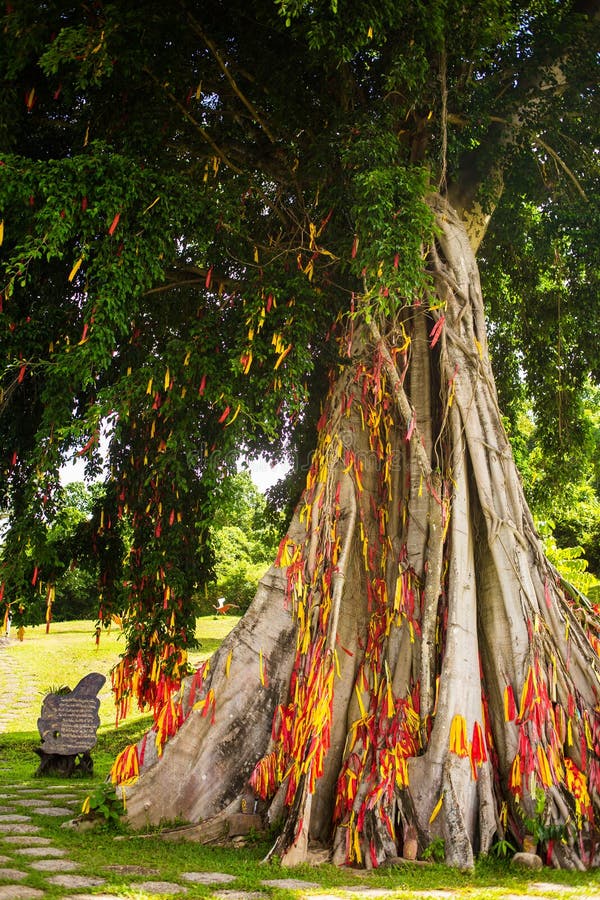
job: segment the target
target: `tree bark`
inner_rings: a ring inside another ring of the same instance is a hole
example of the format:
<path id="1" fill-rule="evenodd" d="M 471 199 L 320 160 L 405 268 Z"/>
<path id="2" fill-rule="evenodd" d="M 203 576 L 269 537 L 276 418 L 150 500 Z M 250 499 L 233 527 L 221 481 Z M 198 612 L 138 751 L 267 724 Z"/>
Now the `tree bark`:
<path id="1" fill-rule="evenodd" d="M 194 823 L 238 811 L 247 797 L 267 819 L 283 823 L 274 851 L 290 864 L 306 858 L 312 841 L 331 847 L 335 862 L 375 866 L 403 851 L 403 829 L 416 827 L 421 853 L 436 836 L 444 839 L 447 862 L 466 869 L 508 831 L 519 842 L 539 790 L 545 795 L 544 825 L 565 825 L 565 842 L 545 840 L 556 864 L 581 867 L 599 861 L 594 842 L 594 814 L 600 813 L 600 748 L 598 618 L 567 595 L 542 552 L 502 424 L 486 343 L 483 303 L 474 253 L 457 214 L 441 196 L 429 197 L 439 231 L 427 257 L 434 289 L 428 299 L 410 298 L 394 318 L 356 329 L 346 363 L 335 375 L 319 427 L 319 440 L 305 490 L 275 565 L 262 581 L 253 605 L 197 680 L 195 697 L 185 688 L 182 725 L 159 757 L 147 749 L 139 780 L 126 787 L 129 819 L 135 827 L 178 818 Z"/>

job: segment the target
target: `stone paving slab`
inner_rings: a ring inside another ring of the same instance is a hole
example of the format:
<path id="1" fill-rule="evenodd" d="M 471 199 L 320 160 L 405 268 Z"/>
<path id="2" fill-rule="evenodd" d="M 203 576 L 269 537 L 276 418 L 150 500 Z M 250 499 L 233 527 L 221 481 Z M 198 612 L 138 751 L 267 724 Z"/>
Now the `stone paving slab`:
<path id="1" fill-rule="evenodd" d="M 5 806 L 0 806 L 0 813 L 1 815 L 6 814 L 12 814 L 16 812 L 14 805 L 3 805 Z"/>
<path id="2" fill-rule="evenodd" d="M 261 884 L 265 886 L 285 889 L 290 890 L 297 890 L 318 888 L 322 886 L 317 883 L 291 878 L 286 878 L 282 879 L 275 879 L 262 881 Z"/>
<path id="3" fill-rule="evenodd" d="M 13 823 L 10 824 L 6 823 L 0 823 L 0 838 L 2 834 L 15 835 L 24 835 L 37 834 L 42 830 L 39 826 L 31 824 Z"/>
<path id="4" fill-rule="evenodd" d="M 55 817 L 66 816 L 72 816 L 73 812 L 71 808 L 57 807 L 45 807 L 35 808 L 31 810 L 34 814 L 39 815 Z"/>
<path id="5" fill-rule="evenodd" d="M 10 868 L 0 868 L 0 879 L 19 881 L 27 877 L 27 872 L 18 869 Z"/>
<path id="6" fill-rule="evenodd" d="M 0 795 L 1 799 L 8 799 L 13 797 L 17 795 L 32 795 L 45 796 L 45 790 L 40 788 L 29 788 L 18 785 L 13 786 L 13 793 Z"/>
<path id="7" fill-rule="evenodd" d="M 78 864 L 68 859 L 45 859 L 30 863 L 30 867 L 41 872 L 68 872 L 80 867 Z"/>
<path id="8" fill-rule="evenodd" d="M 155 868 L 151 868 L 139 865 L 121 865 L 115 864 L 101 867 L 105 870 L 123 875 L 143 875 L 147 876 L 154 875 L 160 875 L 160 870 Z"/>
<path id="9" fill-rule="evenodd" d="M 4 885 L 0 887 L 0 900 L 36 900 L 45 896 L 46 892 L 42 890 L 20 885 Z"/>
<path id="10" fill-rule="evenodd" d="M 145 891 L 148 893 L 163 894 L 183 894 L 187 893 L 187 888 L 176 883 L 165 881 L 145 881 L 141 882 L 137 882 L 135 886 L 136 890 Z"/>
<path id="11" fill-rule="evenodd" d="M 340 896 L 337 894 L 310 894 L 310 900 L 340 900 Z"/>
<path id="12" fill-rule="evenodd" d="M 51 839 L 46 837 L 42 837 L 34 835 L 0 835 L 0 841 L 8 844 L 24 846 L 47 846 L 51 844 Z"/>
<path id="13" fill-rule="evenodd" d="M 550 883 L 540 882 L 529 884 L 530 889 L 553 893 L 571 893 L 575 891 L 575 887 L 568 885 Z"/>
<path id="14" fill-rule="evenodd" d="M 345 887 L 339 887 L 336 893 L 321 893 L 317 894 L 313 893 L 302 895 L 302 900 L 342 900 L 342 895 L 338 892 L 343 891 L 348 891 L 349 889 Z M 397 891 L 404 890 L 399 887 L 396 889 L 387 889 L 383 892 L 385 897 L 389 897 Z M 416 893 L 410 892 L 411 898 L 420 896 Z"/>
<path id="15" fill-rule="evenodd" d="M 373 888 L 366 886 L 361 886 L 352 885 L 338 888 L 357 898 L 377 898 L 388 897 L 390 894 L 390 888 Z M 433 892 L 425 896 L 429 897 L 445 898 L 455 896 L 454 894 L 442 891 L 440 892 Z M 399 887 L 391 890 L 394 892 L 402 889 Z M 410 895 L 413 896 L 419 896 L 415 893 Z"/>
<path id="16" fill-rule="evenodd" d="M 29 847 L 25 847 L 15 848 L 14 852 L 17 854 L 30 857 L 57 857 L 55 858 L 67 856 L 67 851 L 63 849 L 55 848 L 51 846 L 31 846 Z"/>
<path id="17" fill-rule="evenodd" d="M 10 793 L 3 793 L 5 792 L 0 793 L 0 801 L 11 801 L 17 796 L 23 793 L 23 789 L 16 784 Z"/>
<path id="18" fill-rule="evenodd" d="M 3 855 L 0 855 L 0 865 L 4 865 L 12 861 L 12 857 L 7 856 Z"/>
<path id="19" fill-rule="evenodd" d="M 423 898 L 423 900 L 440 900 L 446 900 L 446 898 L 451 898 L 456 897 L 456 893 L 451 891 L 439 890 L 431 889 L 433 890 L 416 892 L 414 894 L 415 897 Z M 505 900 L 503 896 L 501 900 Z M 542 898 L 538 899 L 542 900 Z"/>
<path id="20" fill-rule="evenodd" d="M 65 783 L 64 782 L 60 783 L 47 785 L 44 785 L 44 793 L 47 794 L 48 792 L 65 791 Z M 41 788 L 37 788 L 38 792 Z"/>
<path id="21" fill-rule="evenodd" d="M 31 817 L 27 815 L 11 812 L 13 813 L 7 814 L 0 814 L 0 823 L 6 824 L 7 823 L 20 823 L 31 822 Z"/>
<path id="22" fill-rule="evenodd" d="M 269 896 L 265 892 L 233 890 L 224 890 L 220 891 L 216 891 L 213 896 L 219 900 L 262 900 Z"/>
<path id="23" fill-rule="evenodd" d="M 514 894 L 507 894 L 502 896 L 502 900 L 551 900 L 551 898 L 546 895 L 542 895 L 536 894 L 537 895 L 523 894 L 516 895 Z M 585 895 L 585 900 L 589 900 L 589 895 Z"/>
<path id="24" fill-rule="evenodd" d="M 302 895 L 302 900 L 342 900 L 342 896 L 339 892 L 351 892 L 350 888 L 341 886 L 337 889 L 337 893 L 321 893 L 317 894 L 313 893 Z M 399 887 L 395 888 L 391 888 L 383 890 L 383 896 L 390 898 L 391 895 L 406 889 Z M 421 896 L 418 893 L 410 892 L 410 897 L 413 898 Z M 375 889 L 379 891 L 384 889 Z"/>
<path id="25" fill-rule="evenodd" d="M 32 807 L 39 806 L 42 798 L 27 797 L 25 798 L 16 798 L 12 801 L 14 805 L 20 807 Z"/>
<path id="26" fill-rule="evenodd" d="M 200 884 L 223 884 L 235 881 L 236 876 L 230 874 L 215 872 L 203 872 L 192 871 L 180 873 L 181 878 L 191 883 Z"/>
<path id="27" fill-rule="evenodd" d="M 48 878 L 48 882 L 54 885 L 67 888 L 87 888 L 99 886 L 105 883 L 106 879 L 100 877 L 63 874 L 65 875 L 56 875 Z"/>
<path id="28" fill-rule="evenodd" d="M 123 895 L 110 894 L 106 893 L 95 893 L 91 894 L 77 894 L 69 895 L 69 900 L 123 900 Z"/>

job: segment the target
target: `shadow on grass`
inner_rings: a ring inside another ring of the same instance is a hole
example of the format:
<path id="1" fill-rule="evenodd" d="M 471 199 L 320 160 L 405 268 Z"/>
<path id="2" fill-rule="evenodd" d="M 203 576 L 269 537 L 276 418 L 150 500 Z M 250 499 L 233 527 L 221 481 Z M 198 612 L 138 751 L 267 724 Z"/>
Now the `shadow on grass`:
<path id="1" fill-rule="evenodd" d="M 0 771 L 0 784 L 19 784 L 30 781 L 35 775 L 40 760 L 34 749 L 40 746 L 40 737 L 37 731 L 0 733 L 0 757 L 2 764 Z M 125 723 L 116 728 L 112 726 L 103 726 L 98 730 L 96 747 L 91 751 L 94 766 L 93 781 L 101 781 L 105 780 L 118 753 L 128 745 L 139 740 L 152 724 L 152 718 L 149 714 L 130 723 Z M 55 775 L 43 776 L 35 779 L 41 783 L 49 780 L 56 781 L 62 777 Z M 64 782 L 82 780 L 76 772 L 71 778 L 64 777 Z M 83 779 L 88 782 L 90 777 Z"/>

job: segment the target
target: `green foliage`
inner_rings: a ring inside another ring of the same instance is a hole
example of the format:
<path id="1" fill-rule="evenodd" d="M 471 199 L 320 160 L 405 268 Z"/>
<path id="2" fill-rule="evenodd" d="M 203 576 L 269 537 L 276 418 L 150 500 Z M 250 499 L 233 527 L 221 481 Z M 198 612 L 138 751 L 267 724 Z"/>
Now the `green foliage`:
<path id="1" fill-rule="evenodd" d="M 490 849 L 490 854 L 500 859 L 504 859 L 517 851 L 515 847 L 507 838 L 501 838 L 494 843 Z"/>
<path id="2" fill-rule="evenodd" d="M 270 510 L 264 497 L 253 483 L 248 472 L 242 471 L 224 480 L 221 490 L 221 499 L 211 526 L 211 541 L 215 554 L 215 582 L 208 587 L 204 603 L 200 608 L 205 613 L 215 605 L 217 598 L 225 596 L 226 602 L 235 604 L 237 612 L 245 611 L 254 597 L 258 582 L 275 557 L 278 546 L 281 516 Z"/>
<path id="3" fill-rule="evenodd" d="M 86 797 L 82 806 L 82 813 L 87 817 L 94 819 L 98 819 L 106 826 L 113 829 L 121 829 L 121 818 L 125 810 L 123 800 L 117 797 L 115 789 L 113 785 L 104 783 L 97 786 L 94 792 Z"/>
<path id="4" fill-rule="evenodd" d="M 584 550 L 580 547 L 559 548 L 553 536 L 547 536 L 544 541 L 544 545 L 546 554 L 566 583 L 594 602 L 600 601 L 600 580 L 588 570 L 588 562 L 583 555 Z"/>
<path id="5" fill-rule="evenodd" d="M 428 189 L 428 173 L 414 166 L 408 168 L 405 163 L 406 148 L 395 134 L 386 132 L 379 123 L 376 127 L 368 125 L 350 140 L 343 159 L 351 174 L 352 205 L 351 210 L 356 226 L 350 267 L 358 282 L 362 277 L 369 292 L 369 313 L 380 312 L 388 315 L 419 295 L 426 283 L 422 257 L 423 247 L 431 238 L 433 223 L 431 211 L 423 201 Z"/>
<path id="6" fill-rule="evenodd" d="M 92 532 L 92 512 L 94 503 L 103 498 L 103 491 L 99 485 L 89 491 L 82 482 L 56 487 L 52 503 L 47 503 L 43 519 L 31 512 L 28 546 L 24 554 L 19 554 L 21 566 L 17 566 L 11 558 L 14 548 L 13 536 L 0 550 L 0 558 L 3 563 L 8 590 L 17 597 L 30 600 L 20 615 L 17 601 L 12 608 L 17 614 L 16 624 L 32 624 L 40 621 L 45 614 L 48 597 L 47 592 L 39 589 L 39 585 L 31 583 L 31 574 L 36 565 L 43 570 L 47 584 L 53 587 L 52 618 L 63 620 L 78 619 L 96 616 L 99 607 L 98 562 L 90 547 Z"/>
<path id="7" fill-rule="evenodd" d="M 435 837 L 422 853 L 422 858 L 425 860 L 430 860 L 440 863 L 445 860 L 445 842 L 443 838 Z"/>
<path id="8" fill-rule="evenodd" d="M 297 493 L 328 370 L 342 365 L 335 338 L 345 317 L 393 316 L 400 305 L 427 297 L 426 248 L 431 240 L 431 218 L 422 196 L 442 183 L 457 197 L 481 183 L 491 204 L 492 171 L 504 169 L 504 194 L 482 256 L 503 403 L 514 426 L 524 394 L 531 400 L 540 443 L 559 479 L 567 480 L 569 454 L 588 439 L 581 406 L 588 372 L 598 381 L 598 173 L 596 108 L 597 24 L 568 3 L 364 2 L 350 8 L 329 0 L 263 0 L 167 5 L 157 0 L 84 5 L 23 0 L 6 7 L 0 18 L 0 102 L 2 258 L 0 262 L 0 448 L 0 508 L 10 514 L 0 577 L 18 623 L 39 618 L 47 586 L 54 582 L 71 604 L 91 588 L 82 573 L 99 571 L 101 616 L 126 610 L 127 658 L 142 661 L 156 638 L 174 657 L 193 645 L 196 600 L 215 576 L 210 527 L 218 514 L 222 481 L 234 472 L 240 452 L 301 453 L 291 491 Z M 102 477 L 105 488 L 79 525 L 70 513 L 53 525 L 61 499 L 58 474 L 62 461 L 75 453 L 85 462 L 87 478 Z M 257 550 L 240 540 L 228 550 L 241 561 L 225 575 L 239 593 Z M 79 542 L 80 576 L 64 571 L 66 533 Z M 534 89 L 548 81 L 557 58 L 567 67 L 561 91 Z M 552 516 L 564 542 L 576 523 Z M 106 468 L 101 457 L 101 433 L 108 437 Z"/>
<path id="9" fill-rule="evenodd" d="M 49 694 L 64 695 L 71 693 L 72 689 L 67 685 L 63 684 L 61 685 L 51 685 L 42 691 L 43 695 Z"/>
<path id="10" fill-rule="evenodd" d="M 600 501 L 598 471 L 600 455 L 600 430 L 598 426 L 597 390 L 587 382 L 577 430 L 580 440 L 576 446 L 550 451 L 547 446 L 547 434 L 543 425 L 538 425 L 524 400 L 514 403 L 512 409 L 516 417 L 515 423 L 506 422 L 518 467 L 523 477 L 524 488 L 546 548 L 547 555 L 566 579 L 584 594 L 592 594 L 595 589 L 595 579 L 600 573 Z"/>
<path id="11" fill-rule="evenodd" d="M 534 798 L 534 809 L 533 814 L 529 815 L 520 809 L 521 815 L 522 823 L 526 833 L 534 837 L 539 843 L 564 839 L 568 831 L 568 823 L 560 823 L 550 822 L 545 814 L 547 805 L 547 799 L 544 791 L 538 788 L 535 793 Z"/>

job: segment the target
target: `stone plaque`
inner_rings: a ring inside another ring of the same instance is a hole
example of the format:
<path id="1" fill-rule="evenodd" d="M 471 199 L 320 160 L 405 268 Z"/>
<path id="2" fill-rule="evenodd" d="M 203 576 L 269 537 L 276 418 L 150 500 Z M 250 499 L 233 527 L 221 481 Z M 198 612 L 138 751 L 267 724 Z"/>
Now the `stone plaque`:
<path id="1" fill-rule="evenodd" d="M 98 673 L 90 673 L 81 680 L 71 693 L 65 694 L 48 694 L 44 699 L 38 724 L 38 728 L 42 741 L 41 749 L 44 754 L 56 754 L 68 756 L 84 753 L 93 748 L 97 739 L 96 733 L 100 723 L 98 712 L 100 703 L 97 694 L 106 681 L 105 676 Z"/>

